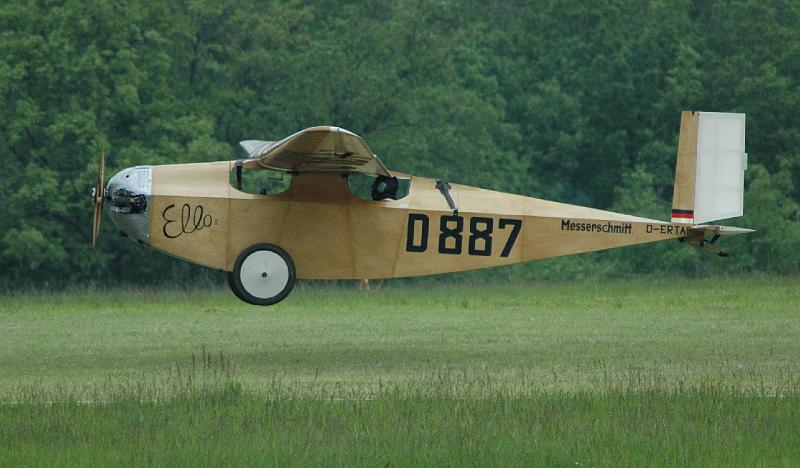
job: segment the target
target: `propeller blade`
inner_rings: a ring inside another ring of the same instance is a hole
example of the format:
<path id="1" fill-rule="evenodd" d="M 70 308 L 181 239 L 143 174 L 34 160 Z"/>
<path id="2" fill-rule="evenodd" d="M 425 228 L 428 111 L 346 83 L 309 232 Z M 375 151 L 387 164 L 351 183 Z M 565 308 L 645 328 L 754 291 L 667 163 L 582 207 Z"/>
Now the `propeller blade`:
<path id="1" fill-rule="evenodd" d="M 95 205 L 94 212 L 93 228 L 92 247 L 96 248 L 101 223 L 102 215 L 102 202 Z"/>
<path id="2" fill-rule="evenodd" d="M 105 194 L 104 174 L 105 158 L 103 145 L 101 145 L 98 166 L 99 170 L 96 185 L 93 191 L 94 210 L 92 244 L 95 249 L 96 248 L 102 217 L 102 211 Z"/>
<path id="3" fill-rule="evenodd" d="M 104 174 L 105 166 L 105 161 L 104 146 L 101 144 L 99 159 L 99 164 L 98 185 L 97 183 L 99 196 L 101 204 L 105 194 Z"/>

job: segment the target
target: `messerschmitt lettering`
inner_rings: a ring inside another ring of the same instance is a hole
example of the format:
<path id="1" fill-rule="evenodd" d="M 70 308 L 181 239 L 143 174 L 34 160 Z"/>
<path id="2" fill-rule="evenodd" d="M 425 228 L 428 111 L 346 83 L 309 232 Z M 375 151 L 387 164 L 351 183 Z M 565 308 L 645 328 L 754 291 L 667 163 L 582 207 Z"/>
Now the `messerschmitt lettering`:
<path id="1" fill-rule="evenodd" d="M 614 223 L 610 221 L 604 223 L 592 222 L 574 222 L 569 219 L 561 219 L 561 230 L 604 233 L 609 234 L 632 234 L 632 223 Z"/>
<path id="2" fill-rule="evenodd" d="M 104 156 L 101 149 L 99 178 L 92 196 L 95 210 L 92 238 L 96 245 L 104 201 L 110 202 L 110 214 L 117 228 L 142 245 L 228 273 L 228 284 L 236 297 L 255 305 L 272 305 L 286 298 L 297 279 L 331 279 L 396 278 L 447 273 L 504 265 L 672 239 L 721 256 L 728 255 L 714 246 L 722 235 L 745 233 L 747 229 L 708 224 L 713 221 L 742 216 L 745 121 L 743 114 L 684 112 L 681 117 L 671 218 L 669 222 L 466 186 L 432 177 L 411 176 L 389 170 L 360 136 L 339 127 L 311 127 L 279 140 L 240 142 L 247 155 L 242 159 L 194 164 L 138 166 L 120 171 L 104 186 Z M 245 181 L 257 182 L 269 178 L 265 170 L 289 174 L 290 181 L 284 192 L 266 194 L 242 189 Z M 436 154 L 423 154 L 432 161 L 428 167 L 437 168 Z M 363 181 L 372 186 L 370 191 L 357 190 Z M 465 152 L 480 150 L 466 145 Z"/>

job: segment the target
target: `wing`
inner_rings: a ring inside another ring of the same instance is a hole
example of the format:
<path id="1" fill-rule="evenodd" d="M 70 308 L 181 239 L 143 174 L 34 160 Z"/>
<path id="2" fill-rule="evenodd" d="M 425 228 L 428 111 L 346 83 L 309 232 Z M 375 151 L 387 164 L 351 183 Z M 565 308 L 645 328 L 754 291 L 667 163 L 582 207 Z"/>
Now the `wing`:
<path id="1" fill-rule="evenodd" d="M 323 172 L 356 173 L 390 176 L 389 172 L 380 160 L 359 136 L 347 130 L 337 127 L 322 126 L 305 129 L 278 142 L 244 141 L 240 143 L 249 154 L 251 158 L 259 161 L 261 165 L 268 169 L 297 172 Z"/>
<path id="2" fill-rule="evenodd" d="M 261 154 L 274 145 L 278 142 L 272 141 L 250 140 L 240 141 L 239 144 L 248 154 L 250 158 L 257 158 Z"/>

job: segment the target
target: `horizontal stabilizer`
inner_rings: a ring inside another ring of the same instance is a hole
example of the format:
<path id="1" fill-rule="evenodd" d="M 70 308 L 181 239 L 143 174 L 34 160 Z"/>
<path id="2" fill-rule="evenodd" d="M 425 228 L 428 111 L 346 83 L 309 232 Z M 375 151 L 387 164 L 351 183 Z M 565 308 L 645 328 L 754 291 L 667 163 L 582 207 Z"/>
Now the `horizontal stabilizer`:
<path id="1" fill-rule="evenodd" d="M 737 227 L 717 225 L 698 225 L 690 228 L 690 232 L 701 232 L 710 234 L 723 236 L 728 235 L 747 234 L 745 233 L 756 232 L 752 229 L 743 228 Z"/>

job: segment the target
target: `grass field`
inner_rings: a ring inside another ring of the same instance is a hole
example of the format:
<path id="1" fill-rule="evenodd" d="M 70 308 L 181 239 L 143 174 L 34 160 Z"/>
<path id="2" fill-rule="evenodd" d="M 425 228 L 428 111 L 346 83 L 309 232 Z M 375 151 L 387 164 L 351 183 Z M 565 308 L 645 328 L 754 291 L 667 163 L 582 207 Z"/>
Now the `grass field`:
<path id="1" fill-rule="evenodd" d="M 800 282 L 797 278 L 646 280 L 593 284 L 387 288 L 366 292 L 336 288 L 301 287 L 275 308 L 258 308 L 242 304 L 226 291 L 105 291 L 0 297 L 0 461 L 7 465 L 145 464 L 410 465 L 732 465 L 797 466 L 800 460 Z"/>

